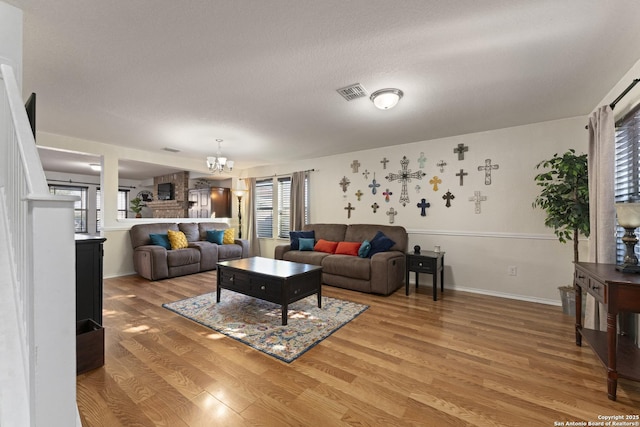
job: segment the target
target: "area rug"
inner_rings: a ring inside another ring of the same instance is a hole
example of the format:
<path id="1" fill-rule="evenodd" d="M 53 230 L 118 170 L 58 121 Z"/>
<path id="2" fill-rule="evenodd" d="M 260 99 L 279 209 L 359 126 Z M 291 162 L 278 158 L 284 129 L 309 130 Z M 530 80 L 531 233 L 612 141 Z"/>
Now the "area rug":
<path id="1" fill-rule="evenodd" d="M 234 292 L 226 291 L 222 294 L 220 303 L 216 303 L 216 293 L 214 292 L 174 302 L 163 304 L 163 307 L 207 327 L 237 340 L 278 359 L 290 363 L 365 311 L 369 306 L 348 301 L 322 296 L 322 308 L 317 308 L 317 296 L 313 295 L 288 305 L 288 326 L 281 325 L 281 306 Z"/>

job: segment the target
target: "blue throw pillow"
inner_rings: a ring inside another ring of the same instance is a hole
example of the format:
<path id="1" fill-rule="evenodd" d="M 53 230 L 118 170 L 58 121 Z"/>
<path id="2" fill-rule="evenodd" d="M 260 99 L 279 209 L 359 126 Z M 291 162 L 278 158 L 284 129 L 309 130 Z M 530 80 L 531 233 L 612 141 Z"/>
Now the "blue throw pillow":
<path id="1" fill-rule="evenodd" d="M 315 243 L 315 239 L 313 238 L 299 238 L 299 250 L 302 251 L 313 251 Z"/>
<path id="2" fill-rule="evenodd" d="M 311 238 L 315 239 L 315 233 L 312 229 L 311 231 L 290 231 L 290 238 L 291 250 L 299 250 L 299 239 L 302 238 Z"/>
<path id="3" fill-rule="evenodd" d="M 358 256 L 361 258 L 367 258 L 371 249 L 371 244 L 368 240 L 364 240 L 360 247 L 358 251 Z"/>
<path id="4" fill-rule="evenodd" d="M 167 234 L 150 234 L 149 237 L 151 241 L 151 244 L 154 245 L 162 246 L 169 250 L 171 249 L 171 245 Z"/>
<path id="5" fill-rule="evenodd" d="M 222 230 L 207 230 L 206 236 L 206 240 L 212 243 L 219 244 L 217 245 L 222 245 L 225 231 L 224 229 Z"/>
<path id="6" fill-rule="evenodd" d="M 389 238 L 380 231 L 378 231 L 374 238 L 371 241 L 371 248 L 368 256 L 369 258 L 376 254 L 376 253 L 388 251 L 391 247 L 395 245 L 395 242 Z"/>

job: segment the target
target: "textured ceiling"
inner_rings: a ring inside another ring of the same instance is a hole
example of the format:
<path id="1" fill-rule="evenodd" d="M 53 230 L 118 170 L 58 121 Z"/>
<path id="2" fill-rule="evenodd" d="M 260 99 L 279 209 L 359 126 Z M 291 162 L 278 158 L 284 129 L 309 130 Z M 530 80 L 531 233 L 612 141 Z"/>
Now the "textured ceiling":
<path id="1" fill-rule="evenodd" d="M 216 152 L 215 138 L 223 139 L 223 151 L 240 169 L 265 164 L 291 161 L 588 114 L 640 57 L 640 2 L 633 0 L 466 0 L 444 1 L 414 0 L 249 0 L 136 0 L 132 1 L 62 0 L 4 0 L 24 10 L 24 93 L 38 94 L 38 130 L 157 152 L 168 146 L 181 151 L 175 155 L 201 159 Z M 367 98 L 346 102 L 335 90 L 358 81 L 370 93 L 385 86 L 403 89 L 405 96 L 394 110 L 378 111 Z"/>

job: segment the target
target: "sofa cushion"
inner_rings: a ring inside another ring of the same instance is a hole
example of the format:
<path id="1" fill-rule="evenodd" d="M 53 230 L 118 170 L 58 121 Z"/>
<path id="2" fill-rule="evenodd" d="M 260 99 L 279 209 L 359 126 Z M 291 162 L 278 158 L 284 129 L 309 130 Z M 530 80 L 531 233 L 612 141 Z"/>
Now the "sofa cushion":
<path id="1" fill-rule="evenodd" d="M 362 241 L 367 240 L 371 241 L 372 239 L 378 231 L 382 231 L 385 235 L 395 242 L 395 245 L 389 250 L 395 250 L 403 252 L 407 252 L 408 248 L 408 235 L 405 228 L 401 226 L 391 225 L 369 224 L 351 224 L 346 228 L 345 236 L 341 241 Z"/>
<path id="2" fill-rule="evenodd" d="M 368 256 L 371 257 L 377 253 L 389 251 L 395 244 L 395 242 L 385 235 L 382 231 L 378 231 L 374 237 L 371 241 L 371 248 Z"/>
<path id="3" fill-rule="evenodd" d="M 321 266 L 322 262 L 326 257 L 330 256 L 330 254 L 324 252 L 308 251 L 288 251 L 283 254 L 283 260 L 307 264 L 316 265 Z"/>
<path id="4" fill-rule="evenodd" d="M 171 249 L 175 250 L 178 249 L 184 249 L 188 247 L 188 242 L 186 237 L 183 232 L 179 231 L 168 230 L 167 232 L 169 241 L 171 244 Z"/>
<path id="5" fill-rule="evenodd" d="M 318 241 L 314 247 L 314 251 L 323 252 L 325 252 L 331 254 L 335 253 L 336 247 L 337 249 L 338 242 L 325 240 L 326 239 L 320 239 Z"/>
<path id="6" fill-rule="evenodd" d="M 223 240 L 223 244 L 234 244 L 235 240 L 235 229 L 233 228 L 228 228 L 224 230 Z"/>
<path id="7" fill-rule="evenodd" d="M 206 233 L 206 240 L 209 242 L 214 243 L 220 245 L 224 244 L 223 243 L 224 234 L 225 230 L 224 229 L 222 230 L 207 230 Z"/>
<path id="8" fill-rule="evenodd" d="M 311 231 L 291 231 L 289 232 L 290 236 L 290 240 L 291 250 L 299 250 L 299 239 L 302 238 L 311 238 L 315 239 L 315 234 L 313 230 L 309 230 Z"/>
<path id="9" fill-rule="evenodd" d="M 177 267 L 192 264 L 196 264 L 200 262 L 200 251 L 195 248 L 186 248 L 179 250 L 173 250 L 167 251 L 167 263 L 169 267 Z"/>
<path id="10" fill-rule="evenodd" d="M 361 258 L 367 258 L 369 254 L 371 248 L 371 244 L 368 240 L 364 240 L 360 247 L 358 251 L 358 256 Z"/>
<path id="11" fill-rule="evenodd" d="M 337 242 L 342 241 L 363 241 L 365 237 L 357 239 L 345 238 L 345 232 L 347 229 L 347 224 L 308 224 L 303 226 L 303 231 L 309 231 L 313 230 L 316 241 L 320 239 Z"/>
<path id="12" fill-rule="evenodd" d="M 167 234 L 165 233 L 166 234 L 150 233 L 149 236 L 152 245 L 162 246 L 166 249 L 171 249 L 171 245 Z"/>
<path id="13" fill-rule="evenodd" d="M 300 238 L 299 241 L 299 250 L 302 251 L 313 251 L 315 242 L 314 238 Z"/>
<path id="14" fill-rule="evenodd" d="M 242 246 L 235 244 L 225 244 L 218 246 L 218 260 L 220 261 L 224 260 L 242 258 Z"/>
<path id="15" fill-rule="evenodd" d="M 151 244 L 149 234 L 166 234 L 168 230 L 178 230 L 177 223 L 152 223 L 150 224 L 136 224 L 132 226 L 129 232 L 132 246 L 134 249 L 140 246 Z"/>
<path id="16" fill-rule="evenodd" d="M 322 260 L 323 273 L 339 275 L 347 277 L 365 280 L 370 280 L 371 260 L 367 258 L 362 258 L 346 255 L 330 255 Z"/>
<path id="17" fill-rule="evenodd" d="M 336 249 L 335 254 L 341 254 L 345 255 L 358 256 L 358 251 L 361 245 L 361 242 L 338 242 Z"/>
<path id="18" fill-rule="evenodd" d="M 200 234 L 199 240 L 206 240 L 207 236 L 206 237 L 206 232 L 209 230 L 213 230 L 226 229 L 228 228 L 228 224 L 221 222 L 202 222 L 197 224 L 199 225 L 198 226 Z"/>
<path id="19" fill-rule="evenodd" d="M 197 223 L 179 223 L 178 226 L 179 230 L 184 233 L 188 242 L 194 242 L 200 240 L 199 228 Z"/>

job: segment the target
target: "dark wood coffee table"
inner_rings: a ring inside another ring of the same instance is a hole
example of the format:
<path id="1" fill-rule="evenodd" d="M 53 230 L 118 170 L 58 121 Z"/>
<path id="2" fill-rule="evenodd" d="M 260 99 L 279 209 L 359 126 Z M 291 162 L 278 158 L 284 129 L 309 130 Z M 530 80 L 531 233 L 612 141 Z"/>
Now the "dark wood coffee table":
<path id="1" fill-rule="evenodd" d="M 313 294 L 317 294 L 318 302 L 318 307 L 321 307 L 321 289 L 322 267 L 313 265 L 259 257 L 241 259 L 217 263 L 217 292 L 216 299 L 219 304 L 222 289 L 226 289 L 274 303 L 282 305 L 282 325 L 287 325 L 288 313 L 288 304 L 292 303 Z"/>

